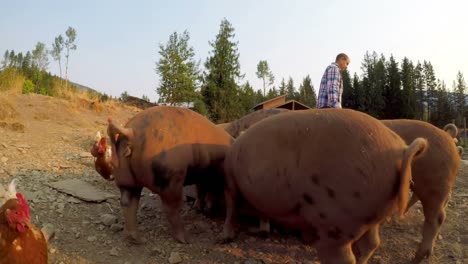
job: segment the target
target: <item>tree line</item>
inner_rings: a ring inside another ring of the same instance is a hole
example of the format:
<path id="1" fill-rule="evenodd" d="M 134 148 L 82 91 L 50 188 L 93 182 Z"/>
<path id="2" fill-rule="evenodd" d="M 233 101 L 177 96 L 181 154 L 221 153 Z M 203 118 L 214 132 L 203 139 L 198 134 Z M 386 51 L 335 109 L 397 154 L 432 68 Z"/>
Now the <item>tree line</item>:
<path id="1" fill-rule="evenodd" d="M 256 104 L 280 95 L 286 95 L 287 100 L 294 99 L 312 108 L 316 107 L 316 94 L 309 75 L 305 76 L 297 89 L 291 76 L 286 81 L 283 77 L 278 88 L 273 85 L 275 77 L 266 60 L 259 60 L 256 74 L 263 84 L 260 89 L 255 89 L 247 82 L 242 81 L 244 76 L 241 72 L 239 60 L 238 42 L 234 40 L 234 28 L 229 21 L 223 19 L 214 41 L 209 42 L 212 49 L 205 61 L 203 72 L 200 68 L 200 61 L 195 61 L 195 51 L 189 44 L 190 37 L 187 30 L 180 34 L 173 32 L 165 45 L 159 44 L 160 59 L 156 62 L 156 72 L 159 77 L 159 84 L 156 89 L 160 103 L 179 105 L 193 101 L 193 109 L 207 116 L 215 123 L 229 122 L 250 112 Z M 359 77 L 355 72 L 353 76 L 346 70 L 342 71 L 344 87 L 342 104 L 344 108 L 350 108 L 365 112 L 379 119 L 408 118 L 428 121 L 440 127 L 456 118 L 460 124 L 462 118 L 466 115 L 465 96 L 466 84 L 462 73 L 459 71 L 450 91 L 442 80 L 436 78 L 433 66 L 430 61 L 414 62 L 405 56 L 399 64 L 392 55 L 388 58 L 375 52 L 365 54 L 361 66 L 363 74 Z"/>
<path id="2" fill-rule="evenodd" d="M 255 105 L 263 101 L 282 95 L 286 95 L 287 100 L 294 99 L 313 108 L 316 104 L 316 95 L 309 75 L 305 76 L 297 89 L 291 77 L 286 81 L 283 77 L 280 87 L 273 86 L 274 76 L 266 60 L 259 61 L 256 74 L 263 83 L 262 89 L 254 89 L 248 81 L 243 82 L 244 74 L 242 74 L 239 59 L 238 42 L 234 40 L 235 35 L 233 26 L 227 19 L 223 19 L 214 41 L 208 41 L 212 49 L 204 63 L 204 70 L 200 70 L 200 61 L 196 61 L 193 47 L 189 45 L 190 36 L 187 30 L 180 34 L 173 32 L 165 45 L 160 44 L 158 53 L 160 57 L 156 64 L 156 72 L 159 77 L 159 83 L 156 89 L 159 99 L 158 103 L 165 103 L 171 105 L 182 105 L 188 102 L 193 103 L 194 110 L 208 117 L 215 123 L 229 122 L 250 112 Z"/>
<path id="3" fill-rule="evenodd" d="M 77 33 L 73 27 L 68 27 L 65 33 L 65 37 L 60 34 L 55 38 L 49 50 L 44 42 L 37 42 L 33 50 L 25 52 L 15 52 L 15 50 L 6 50 L 0 63 L 0 90 L 8 90 L 13 86 L 16 79 L 19 78 L 23 81 L 21 89 L 23 93 L 35 93 L 52 96 L 57 96 L 61 89 L 66 90 L 69 88 L 68 69 L 70 58 L 70 52 L 77 49 L 76 41 Z M 50 63 L 49 56 L 58 63 L 60 76 L 56 76 L 47 71 Z M 65 75 L 63 79 L 62 75 L 62 61 L 64 63 L 65 71 Z M 75 90 L 77 87 L 70 87 Z"/>
<path id="4" fill-rule="evenodd" d="M 229 122 L 250 112 L 257 103 L 285 94 L 287 100 L 294 99 L 312 108 L 316 107 L 316 94 L 309 75 L 303 77 L 298 86 L 291 77 L 282 78 L 278 87 L 273 85 L 275 77 L 266 60 L 260 60 L 257 65 L 256 75 L 262 82 L 262 87 L 255 88 L 247 81 L 243 81 L 244 75 L 241 70 L 239 59 L 238 43 L 235 39 L 234 26 L 226 19 L 222 19 L 219 30 L 213 41 L 208 41 L 211 49 L 201 69 L 201 61 L 196 61 L 194 48 L 189 44 L 190 38 L 187 30 L 179 34 L 173 31 L 166 44 L 159 44 L 159 57 L 155 70 L 159 80 L 156 91 L 159 96 L 159 103 L 174 105 L 185 105 L 190 102 L 192 109 L 206 116 L 215 123 Z M 414 62 L 405 56 L 400 63 L 391 55 L 388 59 L 374 52 L 366 52 L 361 63 L 362 75 L 351 74 L 346 70 L 342 72 L 344 87 L 342 104 L 344 108 L 350 108 L 365 112 L 380 119 L 406 118 L 424 120 L 441 127 L 455 119 L 457 124 L 461 125 L 467 112 L 465 93 L 466 85 L 463 75 L 459 70 L 450 90 L 443 80 L 437 79 L 431 61 Z M 32 92 L 56 97 L 61 89 L 77 89 L 68 85 L 68 68 L 71 51 L 76 50 L 76 30 L 69 26 L 64 37 L 60 34 L 53 41 L 49 50 L 43 42 L 38 42 L 33 50 L 25 53 L 6 50 L 0 63 L 0 91 L 9 88 L 19 75 L 23 80 L 21 84 L 23 93 Z M 58 63 L 60 76 L 56 76 L 47 72 L 49 64 L 49 55 Z M 105 94 L 97 93 L 101 101 L 110 98 Z M 65 75 L 62 79 L 62 62 L 65 69 Z M 148 96 L 143 96 L 144 100 L 149 101 Z M 121 99 L 129 94 L 124 92 Z"/>

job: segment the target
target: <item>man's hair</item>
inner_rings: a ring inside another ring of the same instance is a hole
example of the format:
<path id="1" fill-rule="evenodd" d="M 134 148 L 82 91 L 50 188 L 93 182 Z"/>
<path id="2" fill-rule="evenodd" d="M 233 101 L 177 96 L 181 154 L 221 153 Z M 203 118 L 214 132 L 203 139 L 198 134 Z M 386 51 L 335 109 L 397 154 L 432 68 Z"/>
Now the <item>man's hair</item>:
<path id="1" fill-rule="evenodd" d="M 348 56 L 344 53 L 339 53 L 336 57 L 336 58 L 335 62 L 337 62 L 341 59 L 348 59 Z"/>

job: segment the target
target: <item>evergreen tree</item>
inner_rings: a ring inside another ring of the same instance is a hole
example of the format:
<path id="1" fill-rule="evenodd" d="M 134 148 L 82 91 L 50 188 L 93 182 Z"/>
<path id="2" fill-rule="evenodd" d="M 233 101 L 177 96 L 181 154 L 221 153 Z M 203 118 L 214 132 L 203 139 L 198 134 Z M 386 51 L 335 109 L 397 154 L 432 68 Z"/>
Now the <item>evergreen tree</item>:
<path id="1" fill-rule="evenodd" d="M 451 122 L 454 117 L 453 109 L 452 109 L 445 83 L 438 80 L 437 83 L 437 88 L 435 92 L 435 97 L 433 109 L 434 110 L 430 116 L 430 122 L 438 127 L 443 128 L 447 123 Z"/>
<path id="2" fill-rule="evenodd" d="M 316 104 L 317 98 L 314 88 L 311 82 L 311 78 L 308 74 L 303 80 L 303 81 L 300 86 L 299 91 L 299 99 L 298 101 L 312 108 L 316 108 Z"/>
<path id="3" fill-rule="evenodd" d="M 257 103 L 256 93 L 254 91 L 252 87 L 248 81 L 241 87 L 241 93 L 240 100 L 243 112 L 247 113 L 253 110 L 252 109 Z"/>
<path id="4" fill-rule="evenodd" d="M 363 108 L 367 105 L 365 93 L 363 90 L 362 86 L 362 82 L 359 78 L 359 77 L 356 72 L 353 77 L 353 85 L 352 83 L 353 90 L 355 94 L 355 99 L 353 100 L 355 104 L 353 109 L 355 109 L 361 111 L 365 111 L 365 108 Z"/>
<path id="5" fill-rule="evenodd" d="M 412 119 L 416 118 L 416 114 L 417 108 L 414 77 L 414 67 L 412 62 L 406 57 L 405 57 L 402 62 L 401 75 L 400 73 L 402 85 L 402 96 L 403 100 L 402 105 L 402 118 Z"/>
<path id="6" fill-rule="evenodd" d="M 272 88 L 270 88 L 265 99 L 267 100 L 272 99 L 278 96 L 279 95 L 278 91 L 274 85 Z"/>
<path id="7" fill-rule="evenodd" d="M 342 105 L 343 109 L 344 108 L 356 109 L 356 105 L 357 95 L 355 90 L 351 82 L 351 79 L 348 70 L 341 70 L 341 74 L 343 81 Z"/>
<path id="8" fill-rule="evenodd" d="M 385 82 L 385 71 L 384 60 L 383 55 L 379 60 L 376 52 L 373 52 L 371 56 L 367 51 L 366 53 L 361 67 L 363 73 L 362 84 L 362 88 L 363 94 L 362 94 L 364 105 L 361 105 L 362 109 L 367 113 L 377 118 L 381 118 L 383 113 L 384 105 L 383 90 Z"/>
<path id="9" fill-rule="evenodd" d="M 294 83 L 292 77 L 289 77 L 286 87 L 286 100 L 293 100 L 297 98 L 297 94 L 295 90 Z"/>
<path id="10" fill-rule="evenodd" d="M 279 87 L 279 95 L 285 95 L 286 93 L 286 84 L 284 78 L 285 77 L 283 77 Z"/>
<path id="11" fill-rule="evenodd" d="M 237 45 L 239 44 L 231 39 L 235 37 L 233 25 L 224 18 L 221 23 L 220 28 L 215 41 L 210 43 L 213 49 L 205 64 L 206 71 L 204 75 L 203 85 L 201 90 L 204 101 L 208 108 L 210 117 L 213 122 L 220 123 L 229 122 L 240 117 L 244 114 L 242 107 L 239 100 L 240 89 L 237 80 L 243 77 L 240 72 L 239 55 Z"/>
<path id="12" fill-rule="evenodd" d="M 167 43 L 165 46 L 161 44 L 159 46 L 160 50 L 159 53 L 161 57 L 156 64 L 156 71 L 160 76 L 159 87 L 158 85 L 157 91 L 159 98 L 159 102 L 169 103 L 171 105 L 178 105 L 185 102 L 192 102 L 200 96 L 196 91 L 198 86 L 199 74 L 198 68 L 199 64 L 195 62 L 194 58 L 195 54 L 193 48 L 188 45 L 190 37 L 188 31 L 186 30 L 181 34 L 179 35 L 175 32 L 171 34 Z"/>
<path id="13" fill-rule="evenodd" d="M 392 55 L 387 63 L 386 68 L 386 83 L 384 86 L 384 111 L 383 118 L 388 119 L 396 119 L 401 117 L 403 108 L 402 103 L 401 81 L 399 69 L 398 64 Z"/>
<path id="14" fill-rule="evenodd" d="M 420 120 L 426 120 L 424 115 L 425 111 L 426 96 L 425 95 L 425 85 L 423 72 L 423 68 L 419 60 L 414 70 L 413 80 L 414 84 L 414 87 L 416 95 L 416 118 Z"/>
<path id="15" fill-rule="evenodd" d="M 456 94 L 456 98 L 455 105 L 456 115 L 459 122 L 460 123 L 464 122 L 463 121 L 463 117 L 465 116 L 466 102 L 466 95 L 465 97 L 466 89 L 466 84 L 462 73 L 459 71 L 456 76 L 456 80 L 454 83 L 454 90 Z"/>
<path id="16" fill-rule="evenodd" d="M 437 87 L 435 74 L 431 63 L 429 62 L 424 61 L 423 64 L 423 68 L 424 78 L 426 86 L 426 98 L 428 113 L 428 120 L 431 120 L 431 116 L 430 118 L 431 113 L 435 111 L 434 107 L 435 108 L 436 92 Z"/>

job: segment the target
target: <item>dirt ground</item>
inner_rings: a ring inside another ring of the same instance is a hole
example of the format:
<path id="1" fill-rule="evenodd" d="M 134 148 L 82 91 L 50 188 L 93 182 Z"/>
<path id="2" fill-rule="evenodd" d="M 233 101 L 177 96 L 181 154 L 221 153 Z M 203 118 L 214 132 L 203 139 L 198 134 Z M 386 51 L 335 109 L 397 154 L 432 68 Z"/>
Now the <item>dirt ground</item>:
<path id="1" fill-rule="evenodd" d="M 169 234 L 168 224 L 162 213 L 158 196 L 150 195 L 145 188 L 138 215 L 139 227 L 147 242 L 142 245 L 127 245 L 122 240 L 123 219 L 118 199 L 110 199 L 101 203 L 84 202 L 50 188 L 47 184 L 65 179 L 79 179 L 118 196 L 118 191 L 114 183 L 105 181 L 95 172 L 93 160 L 89 155 L 89 148 L 97 130 L 105 134 L 107 116 L 123 123 L 140 109 L 114 104 L 91 104 L 85 100 L 67 100 L 37 95 L 0 95 L 0 184 L 6 184 L 13 178 L 18 179 L 18 190 L 25 193 L 30 205 L 33 223 L 40 227 L 51 226 L 55 232 L 49 241 L 50 263 L 115 263 L 119 264 L 160 263 L 318 263 L 315 248 L 303 244 L 296 236 L 283 234 L 275 231 L 266 239 L 252 235 L 244 229 L 233 243 L 225 245 L 216 244 L 216 240 L 222 229 L 223 218 L 212 219 L 193 211 L 190 201 L 185 203 L 183 215 L 191 244 L 184 245 L 176 243 Z M 442 228 L 432 257 L 422 263 L 443 264 L 468 263 L 468 172 L 468 166 L 462 162 L 461 167 L 448 209 L 447 219 Z M 413 255 L 421 238 L 421 228 L 424 221 L 419 201 L 404 219 L 387 222 L 381 227 L 381 244 L 369 263 L 408 263 Z"/>

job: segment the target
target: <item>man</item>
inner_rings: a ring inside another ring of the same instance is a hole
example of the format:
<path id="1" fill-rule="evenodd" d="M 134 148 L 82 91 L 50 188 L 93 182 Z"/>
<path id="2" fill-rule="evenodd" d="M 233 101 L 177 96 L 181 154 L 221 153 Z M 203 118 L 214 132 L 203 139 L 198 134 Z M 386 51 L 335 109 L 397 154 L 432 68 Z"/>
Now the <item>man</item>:
<path id="1" fill-rule="evenodd" d="M 343 82 L 340 70 L 346 70 L 351 60 L 345 53 L 341 53 L 336 56 L 335 62 L 330 64 L 326 69 L 322 77 L 319 90 L 317 101 L 317 108 L 342 108 L 341 103 L 342 94 L 343 90 Z"/>

